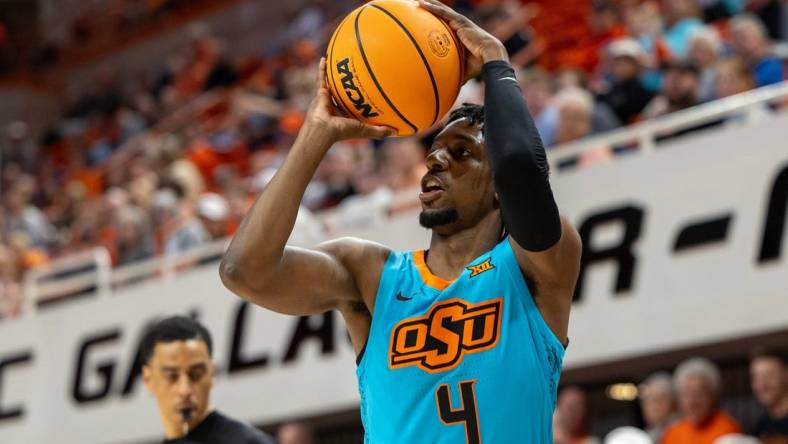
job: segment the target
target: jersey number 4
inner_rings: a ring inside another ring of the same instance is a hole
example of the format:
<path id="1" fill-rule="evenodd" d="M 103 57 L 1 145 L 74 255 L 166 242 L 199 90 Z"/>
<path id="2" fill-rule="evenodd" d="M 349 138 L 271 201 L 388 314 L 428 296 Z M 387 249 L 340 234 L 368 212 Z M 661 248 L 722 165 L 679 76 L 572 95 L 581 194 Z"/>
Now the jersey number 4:
<path id="1" fill-rule="evenodd" d="M 451 400 L 450 388 L 448 384 L 443 384 L 439 386 L 436 392 L 436 400 L 439 416 L 442 422 L 447 425 L 464 424 L 467 444 L 481 444 L 481 438 L 474 388 L 475 380 L 459 382 L 461 403 L 460 408 L 453 408 Z"/>

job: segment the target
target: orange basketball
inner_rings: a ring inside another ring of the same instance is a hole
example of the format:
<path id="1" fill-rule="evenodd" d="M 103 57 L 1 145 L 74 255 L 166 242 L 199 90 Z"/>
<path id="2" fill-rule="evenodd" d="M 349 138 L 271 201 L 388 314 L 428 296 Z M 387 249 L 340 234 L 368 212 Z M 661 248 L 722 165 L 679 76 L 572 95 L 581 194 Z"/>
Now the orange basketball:
<path id="1" fill-rule="evenodd" d="M 406 136 L 428 129 L 445 115 L 456 100 L 463 76 L 463 51 L 449 26 L 428 11 L 419 7 L 417 2 L 406 0 L 374 0 L 354 10 L 338 26 L 327 48 L 327 77 L 330 91 L 338 107 L 350 116 L 372 125 L 383 125 L 398 129 L 398 136 Z"/>

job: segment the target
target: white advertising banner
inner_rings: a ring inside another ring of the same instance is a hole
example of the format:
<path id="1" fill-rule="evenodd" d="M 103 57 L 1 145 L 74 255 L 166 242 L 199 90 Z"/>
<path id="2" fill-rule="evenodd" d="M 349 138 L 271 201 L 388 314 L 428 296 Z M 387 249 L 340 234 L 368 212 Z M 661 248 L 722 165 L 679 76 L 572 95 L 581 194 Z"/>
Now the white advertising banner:
<path id="1" fill-rule="evenodd" d="M 562 211 L 576 225 L 584 240 L 584 261 L 570 327 L 571 346 L 564 364 L 570 369 L 638 355 L 788 328 L 788 273 L 786 221 L 788 198 L 788 117 L 784 116 L 752 126 L 726 129 L 668 144 L 651 153 L 620 158 L 612 163 L 554 175 L 554 188 Z M 338 314 L 304 318 L 286 317 L 245 305 L 221 286 L 215 265 L 193 270 L 174 280 L 143 282 L 105 298 L 91 296 L 70 300 L 42 309 L 34 316 L 0 323 L 0 443 L 63 443 L 155 441 L 161 432 L 155 404 L 136 375 L 135 356 L 141 333 L 150 320 L 169 313 L 195 313 L 214 335 L 215 361 L 220 371 L 213 395 L 213 403 L 232 416 L 256 423 L 269 423 L 293 417 L 336 411 L 357 406 L 354 354 Z M 407 211 L 378 226 L 331 233 L 369 238 L 400 249 L 424 248 L 430 233 L 418 227 L 416 211 Z"/>

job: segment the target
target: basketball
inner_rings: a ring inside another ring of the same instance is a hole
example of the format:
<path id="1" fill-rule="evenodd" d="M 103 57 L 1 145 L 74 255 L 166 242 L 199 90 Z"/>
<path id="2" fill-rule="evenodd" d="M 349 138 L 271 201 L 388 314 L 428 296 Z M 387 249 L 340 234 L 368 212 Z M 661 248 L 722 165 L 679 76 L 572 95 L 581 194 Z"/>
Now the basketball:
<path id="1" fill-rule="evenodd" d="M 428 129 L 445 115 L 456 100 L 463 77 L 463 49 L 448 25 L 413 1 L 403 0 L 375 0 L 356 9 L 344 18 L 334 33 L 327 47 L 327 78 L 329 89 L 338 107 L 346 114 L 369 124 L 388 126 L 397 130 L 399 136 L 408 136 Z"/>

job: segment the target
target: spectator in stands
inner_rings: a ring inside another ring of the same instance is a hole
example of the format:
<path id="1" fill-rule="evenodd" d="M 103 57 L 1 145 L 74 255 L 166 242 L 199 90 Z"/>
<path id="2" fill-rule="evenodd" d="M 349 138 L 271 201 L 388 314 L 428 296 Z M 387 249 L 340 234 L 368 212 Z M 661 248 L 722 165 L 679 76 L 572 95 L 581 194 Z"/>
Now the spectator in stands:
<path id="1" fill-rule="evenodd" d="M 155 225 L 159 231 L 158 235 L 160 244 L 160 251 L 167 256 L 177 255 L 202 244 L 208 240 L 208 234 L 199 219 L 195 216 L 193 208 L 186 202 L 180 202 L 176 192 L 169 188 L 161 188 L 153 198 L 154 218 Z"/>
<path id="2" fill-rule="evenodd" d="M 752 73 L 744 61 L 736 57 L 723 60 L 717 64 L 715 78 L 716 95 L 720 98 L 728 97 L 737 94 L 743 93 L 751 90 L 755 87 Z M 755 105 L 740 113 L 732 115 L 724 120 L 724 125 L 738 125 L 753 121 L 759 120 L 772 113 L 771 109 L 765 103 L 760 103 Z"/>
<path id="3" fill-rule="evenodd" d="M 662 17 L 659 11 L 659 5 L 657 1 L 648 0 L 641 3 L 622 4 L 628 31 L 630 36 L 638 41 L 647 57 L 648 63 L 640 77 L 641 82 L 650 91 L 658 90 L 661 79 L 661 74 L 658 68 L 662 61 L 669 59 L 670 52 L 666 45 L 661 37 L 663 25 Z"/>
<path id="4" fill-rule="evenodd" d="M 749 91 L 755 87 L 754 78 L 750 69 L 742 59 L 734 57 L 720 61 L 716 66 L 715 73 L 715 94 L 717 98 L 722 98 Z"/>
<path id="5" fill-rule="evenodd" d="M 146 331 L 140 345 L 140 356 L 142 363 L 142 379 L 150 393 L 155 397 L 164 431 L 165 443 L 191 443 L 218 444 L 222 443 L 273 444 L 273 439 L 247 424 L 228 417 L 210 407 L 210 397 L 213 386 L 215 370 L 212 360 L 212 339 L 208 330 L 195 320 L 184 316 L 172 316 L 157 322 Z"/>
<path id="6" fill-rule="evenodd" d="M 622 38 L 614 41 L 606 48 L 610 62 L 610 74 L 612 80 L 608 90 L 599 95 L 598 100 L 606 104 L 613 110 L 620 121 L 626 124 L 638 120 L 640 113 L 652 98 L 654 94 L 643 86 L 639 78 L 646 55 L 638 41 L 631 38 Z"/>
<path id="7" fill-rule="evenodd" d="M 732 433 L 737 433 L 741 430 L 735 420 L 719 408 L 719 400 L 721 388 L 721 376 L 716 366 L 705 358 L 692 358 L 681 363 L 676 369 L 674 376 L 674 385 L 678 395 L 681 419 L 666 430 L 661 444 L 713 444 L 717 438 Z"/>
<path id="8" fill-rule="evenodd" d="M 529 111 L 533 117 L 535 124 L 545 146 L 550 146 L 554 144 L 555 138 L 555 129 L 558 118 L 558 111 L 556 107 L 550 105 L 555 91 L 555 86 L 549 74 L 539 67 L 529 69 L 521 71 L 518 76 L 518 79 Z"/>
<path id="9" fill-rule="evenodd" d="M 699 97 L 699 72 L 696 66 L 689 61 L 671 61 L 666 65 L 661 92 L 649 105 L 644 112 L 644 117 L 652 118 L 689 108 L 701 104 Z M 704 123 L 690 126 L 676 131 L 660 133 L 657 137 L 657 142 L 663 142 L 669 139 L 676 138 L 697 131 L 721 125 L 720 119 Z"/>
<path id="10" fill-rule="evenodd" d="M 18 232 L 11 232 L 7 237 L 8 246 L 12 249 L 17 262 L 17 280 L 21 281 L 26 271 L 43 264 L 48 261 L 48 257 L 46 251 L 31 244 L 29 237 L 25 233 L 17 231 Z"/>
<path id="11" fill-rule="evenodd" d="M 302 111 L 307 109 L 314 95 L 314 86 L 317 80 L 317 65 L 319 61 L 319 56 L 318 45 L 314 40 L 303 38 L 295 41 L 286 53 L 288 58 L 289 64 L 286 75 L 282 72 L 282 81 L 285 91 L 285 96 L 288 101 L 296 107 L 299 118 L 303 117 Z M 293 134 L 297 132 L 297 128 L 294 128 Z"/>
<path id="12" fill-rule="evenodd" d="M 639 394 L 640 404 L 648 435 L 654 443 L 660 443 L 664 432 L 677 418 L 675 397 L 671 375 L 662 371 L 651 375 L 639 386 Z"/>
<path id="13" fill-rule="evenodd" d="M 703 26 L 700 16 L 700 11 L 698 0 L 662 0 L 661 3 L 663 17 L 665 21 L 665 27 L 663 38 L 673 57 L 682 58 L 687 56 L 689 39 L 695 31 Z"/>
<path id="14" fill-rule="evenodd" d="M 559 55 L 562 67 L 573 67 L 588 73 L 594 72 L 599 62 L 601 52 L 612 40 L 626 36 L 627 31 L 622 22 L 616 2 L 611 0 L 592 0 L 570 5 L 576 8 L 582 8 L 587 17 L 587 29 L 579 39 L 572 42 L 573 48 L 561 48 L 563 55 Z M 562 28 L 554 31 L 561 32 L 571 26 L 577 27 L 576 24 L 564 22 Z M 559 7 L 567 8 L 567 3 L 558 3 Z M 590 2 L 590 11 L 586 13 L 585 10 Z M 543 8 L 550 2 L 542 2 Z"/>
<path id="15" fill-rule="evenodd" d="M 30 183 L 29 176 L 24 176 L 24 181 L 17 183 L 15 187 L 9 190 L 4 190 L 5 204 L 4 209 L 6 213 L 5 226 L 8 232 L 18 231 L 28 237 L 32 246 L 44 249 L 52 245 L 55 239 L 55 230 L 40 209 L 31 203 L 31 197 L 35 187 L 35 183 Z"/>
<path id="16" fill-rule="evenodd" d="M 571 142 L 593 134 L 594 111 L 595 105 L 589 92 L 579 88 L 569 87 L 557 93 L 554 103 L 558 111 L 558 120 L 556 128 L 556 144 L 562 144 Z M 578 158 L 571 158 L 559 162 L 558 168 L 566 168 L 578 165 L 585 166 L 610 159 L 612 154 L 608 146 L 600 146 L 586 151 Z"/>
<path id="17" fill-rule="evenodd" d="M 230 218 L 230 208 L 226 199 L 221 195 L 214 193 L 206 193 L 199 198 L 197 205 L 197 213 L 211 240 L 221 240 L 232 234 L 233 229 Z"/>
<path id="18" fill-rule="evenodd" d="M 781 82 L 784 78 L 782 62 L 772 54 L 765 28 L 762 23 L 755 15 L 747 14 L 732 18 L 730 26 L 732 32 L 731 45 L 734 53 L 743 59 L 752 71 L 755 79 L 755 85 L 759 87 Z"/>
<path id="19" fill-rule="evenodd" d="M 715 65 L 719 60 L 723 49 L 719 34 L 716 29 L 710 26 L 705 26 L 696 30 L 690 37 L 688 58 L 689 62 L 698 68 L 699 72 L 699 83 L 698 98 L 702 103 L 714 99 L 714 69 Z"/>
<path id="20" fill-rule="evenodd" d="M 277 444 L 316 444 L 316 440 L 314 432 L 310 426 L 302 422 L 289 422 L 280 426 L 277 431 Z"/>
<path id="21" fill-rule="evenodd" d="M 765 410 L 756 423 L 752 431 L 752 435 L 759 437 L 764 444 L 775 444 L 788 442 L 788 367 L 786 359 L 786 353 L 779 350 L 762 349 L 753 353 L 750 364 L 750 373 L 752 390 L 757 401 Z"/>
<path id="22" fill-rule="evenodd" d="M 692 107 L 700 103 L 698 95 L 699 91 L 699 72 L 697 67 L 690 62 L 678 61 L 669 62 L 665 67 L 663 81 L 660 93 L 650 101 L 643 113 L 645 118 L 653 118 Z"/>
<path id="23" fill-rule="evenodd" d="M 531 66 L 543 47 L 534 36 L 533 31 L 529 25 L 529 21 L 538 14 L 538 6 L 531 4 L 525 4 L 518 0 L 509 0 L 497 4 L 481 5 L 471 18 L 503 43 L 508 54 L 512 65 L 517 67 Z"/>
<path id="24" fill-rule="evenodd" d="M 578 386 L 570 386 L 561 390 L 558 396 L 556 406 L 556 418 L 554 430 L 554 442 L 557 444 L 599 444 L 600 440 L 592 435 L 589 430 L 588 421 L 588 409 L 586 392 Z"/>
<path id="25" fill-rule="evenodd" d="M 3 165 L 12 164 L 17 164 L 24 172 L 29 173 L 33 172 L 39 155 L 39 149 L 36 143 L 31 138 L 29 127 L 26 123 L 20 120 L 16 120 L 8 124 L 5 129 L 5 140 L 0 142 L 0 147 Z"/>
<path id="26" fill-rule="evenodd" d="M 564 144 L 591 135 L 593 130 L 592 122 L 594 103 L 590 93 L 580 88 L 565 88 L 556 95 L 554 103 L 558 111 L 558 119 L 556 127 L 556 144 Z"/>
<path id="27" fill-rule="evenodd" d="M 119 209 L 116 215 L 117 235 L 117 264 L 120 265 L 142 260 L 152 257 L 155 253 L 154 248 L 154 240 L 153 233 L 148 214 L 141 209 L 137 207 L 129 205 Z"/>

